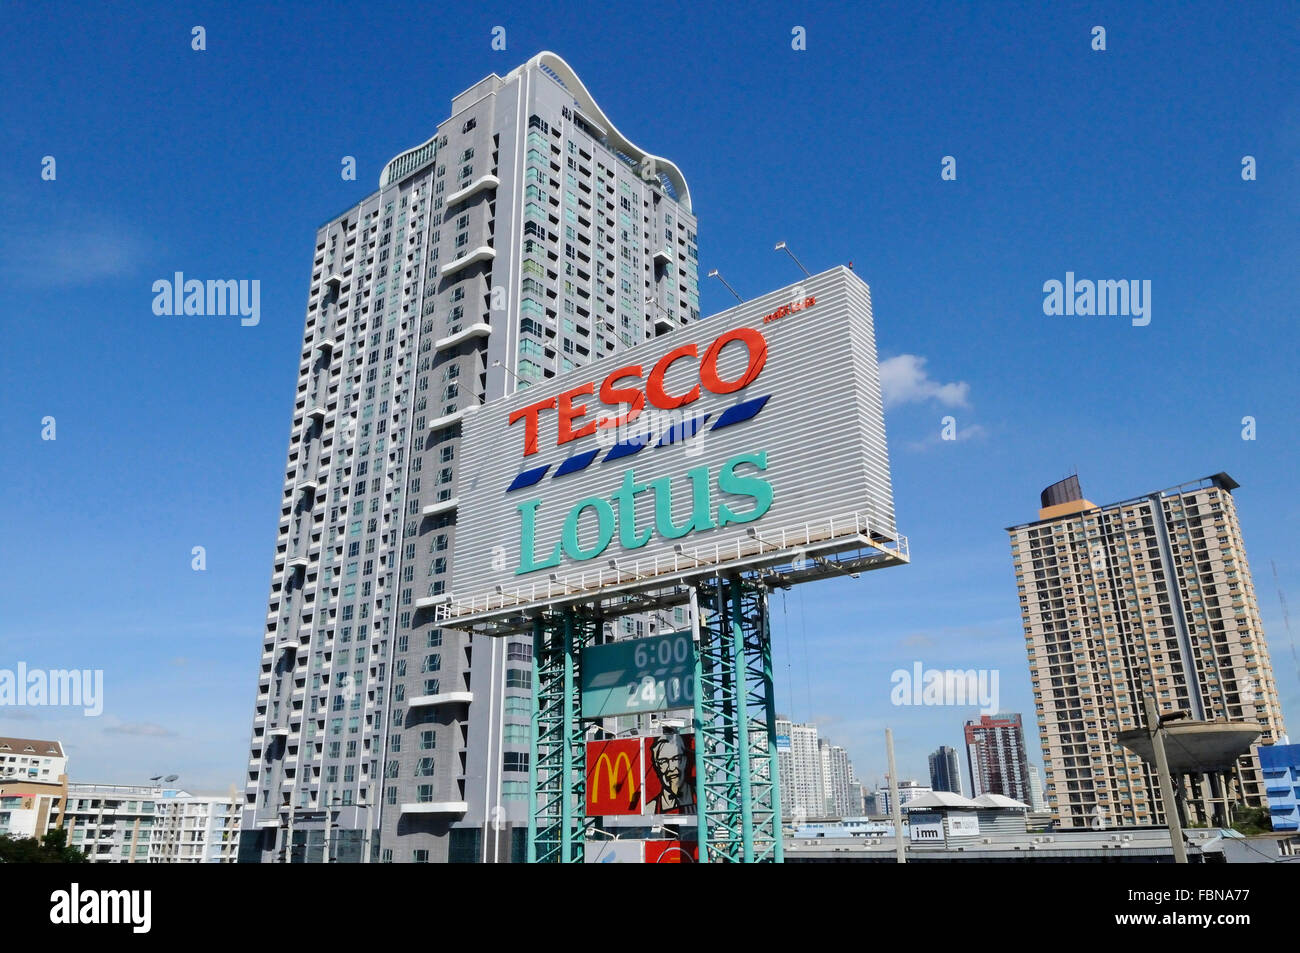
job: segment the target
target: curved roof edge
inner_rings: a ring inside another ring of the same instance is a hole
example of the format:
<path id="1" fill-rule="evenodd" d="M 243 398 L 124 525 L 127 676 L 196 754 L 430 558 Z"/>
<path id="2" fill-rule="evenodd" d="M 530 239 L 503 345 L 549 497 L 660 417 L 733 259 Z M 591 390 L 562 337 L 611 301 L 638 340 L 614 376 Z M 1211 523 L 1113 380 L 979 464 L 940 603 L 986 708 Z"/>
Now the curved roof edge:
<path id="1" fill-rule="evenodd" d="M 434 144 L 439 135 L 436 130 L 433 135 L 423 143 L 403 151 L 387 162 L 381 173 L 379 184 L 381 190 L 394 182 L 416 171 L 431 162 L 436 152 L 436 148 L 429 151 L 429 155 L 417 159 L 399 171 L 398 166 L 399 162 L 418 153 Z"/>
<path id="2" fill-rule="evenodd" d="M 580 108 L 589 113 L 606 127 L 609 144 L 639 159 L 648 157 L 654 162 L 657 169 L 665 173 L 676 190 L 678 203 L 688 212 L 693 213 L 689 188 L 679 168 L 668 159 L 645 151 L 633 143 L 622 134 L 599 106 L 571 67 L 558 55 L 549 51 L 542 51 L 530 59 L 526 65 L 546 68 L 554 72 L 573 96 Z"/>

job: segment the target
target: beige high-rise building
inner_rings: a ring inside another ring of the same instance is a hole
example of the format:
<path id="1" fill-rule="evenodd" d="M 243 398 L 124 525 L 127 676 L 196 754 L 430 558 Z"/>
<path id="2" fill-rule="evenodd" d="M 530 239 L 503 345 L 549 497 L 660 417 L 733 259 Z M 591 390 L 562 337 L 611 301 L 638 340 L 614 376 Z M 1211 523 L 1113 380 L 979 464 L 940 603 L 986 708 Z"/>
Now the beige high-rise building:
<path id="1" fill-rule="evenodd" d="M 1194 719 L 1258 721 L 1262 732 L 1259 744 L 1274 744 L 1285 733 L 1283 718 L 1233 497 L 1238 484 L 1224 473 L 1102 507 L 1084 499 L 1076 476 L 1044 489 L 1038 521 L 1008 528 L 1043 753 L 1046 803 L 1063 827 L 1163 824 L 1164 820 L 1155 773 L 1117 741 L 1118 732 L 1142 726 L 1142 695 L 1154 693 L 1161 713 L 1183 709 Z M 1242 800 L 1263 807 L 1266 799 L 1256 751 L 1239 760 L 1237 779 Z M 1189 812 L 1209 812 L 1210 782 L 1187 785 Z"/>

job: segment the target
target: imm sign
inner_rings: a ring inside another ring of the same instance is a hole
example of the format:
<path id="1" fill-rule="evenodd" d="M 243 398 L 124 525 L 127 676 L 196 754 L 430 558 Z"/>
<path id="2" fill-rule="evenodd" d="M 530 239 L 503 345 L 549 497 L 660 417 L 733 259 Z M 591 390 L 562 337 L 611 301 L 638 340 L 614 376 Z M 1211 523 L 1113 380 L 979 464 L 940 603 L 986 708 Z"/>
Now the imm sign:
<path id="1" fill-rule="evenodd" d="M 700 566 L 725 568 L 773 562 L 795 551 L 846 548 L 855 540 L 895 540 L 896 532 L 868 286 L 848 269 L 838 268 L 472 410 L 463 417 L 453 590 L 441 614 L 449 621 L 671 580 Z"/>

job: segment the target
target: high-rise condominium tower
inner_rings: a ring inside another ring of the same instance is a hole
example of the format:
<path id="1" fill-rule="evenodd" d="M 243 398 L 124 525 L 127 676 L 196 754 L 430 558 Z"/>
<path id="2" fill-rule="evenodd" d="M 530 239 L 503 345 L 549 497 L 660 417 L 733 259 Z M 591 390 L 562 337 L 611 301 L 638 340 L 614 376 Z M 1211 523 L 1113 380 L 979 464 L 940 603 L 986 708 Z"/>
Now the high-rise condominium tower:
<path id="1" fill-rule="evenodd" d="M 785 822 L 789 823 L 824 816 L 826 798 L 817 724 L 799 724 L 779 717 L 776 722 L 778 753 L 778 768 L 781 787 L 782 814 Z"/>
<path id="2" fill-rule="evenodd" d="M 860 812 L 860 804 L 854 804 L 861 799 L 852 789 L 857 786 L 853 778 L 853 768 L 845 749 L 838 745 L 831 745 L 827 739 L 819 739 L 819 755 L 825 807 L 824 811 L 827 815 L 841 818 L 855 816 Z"/>
<path id="3" fill-rule="evenodd" d="M 1021 715 L 1015 713 L 1000 713 L 993 716 L 981 716 L 979 720 L 966 722 L 964 729 L 973 798 L 985 794 L 999 794 L 1030 805 L 1030 793 L 1028 765 Z"/>
<path id="4" fill-rule="evenodd" d="M 1047 807 L 1065 827 L 1160 824 L 1164 817 L 1155 773 L 1117 741 L 1118 732 L 1143 726 L 1143 696 L 1154 696 L 1162 713 L 1185 709 L 1195 720 L 1225 719 L 1258 722 L 1262 744 L 1274 744 L 1284 733 L 1283 719 L 1232 493 L 1239 486 L 1225 473 L 1103 507 L 1084 500 L 1076 476 L 1043 490 L 1039 520 L 1009 529 L 1044 761 Z M 1241 758 L 1237 773 L 1241 797 L 1252 806 L 1267 803 L 1256 754 Z M 1203 800 L 1214 794 L 1206 783 L 1198 795 Z"/>
<path id="5" fill-rule="evenodd" d="M 504 77 L 490 75 L 459 95 L 433 137 L 389 161 L 374 193 L 317 231 L 244 795 L 240 857 L 248 861 L 505 861 L 523 856 L 528 800 L 532 647 L 528 638 L 492 639 L 436 627 L 433 608 L 454 588 L 450 561 L 456 545 L 459 421 L 466 408 L 636 344 L 698 317 L 696 225 L 686 184 L 675 164 L 641 150 L 617 130 L 563 59 L 544 52 Z M 630 635 L 655 620 L 620 619 Z"/>
<path id="6" fill-rule="evenodd" d="M 928 755 L 931 787 L 935 792 L 948 792 L 964 795 L 964 786 L 956 749 L 945 745 Z"/>

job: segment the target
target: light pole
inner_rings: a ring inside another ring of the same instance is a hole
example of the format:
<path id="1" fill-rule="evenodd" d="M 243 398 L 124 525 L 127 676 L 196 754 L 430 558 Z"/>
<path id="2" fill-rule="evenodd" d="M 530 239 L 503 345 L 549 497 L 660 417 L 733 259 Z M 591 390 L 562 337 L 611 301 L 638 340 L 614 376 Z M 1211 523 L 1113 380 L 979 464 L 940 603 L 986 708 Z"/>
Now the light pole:
<path id="1" fill-rule="evenodd" d="M 775 245 L 774 250 L 784 250 L 804 273 L 806 276 L 811 277 L 810 273 L 788 247 L 786 241 L 781 241 Z"/>
<path id="2" fill-rule="evenodd" d="M 722 283 L 736 298 L 739 303 L 744 303 L 744 300 L 721 275 L 717 268 L 709 270 L 707 277 L 717 277 Z"/>
<path id="3" fill-rule="evenodd" d="M 491 366 L 500 368 L 513 377 L 525 387 L 529 386 L 530 382 L 523 378 L 517 373 L 502 361 L 498 359 L 493 361 Z"/>
<path id="4" fill-rule="evenodd" d="M 1146 729 L 1151 739 L 1163 805 L 1171 841 L 1171 845 L 1175 863 L 1182 864 L 1188 863 L 1181 825 L 1164 744 L 1164 723 L 1169 720 L 1176 720 L 1186 717 L 1185 712 L 1175 712 L 1163 718 L 1159 716 L 1154 698 L 1148 695 L 1143 698 Z"/>

